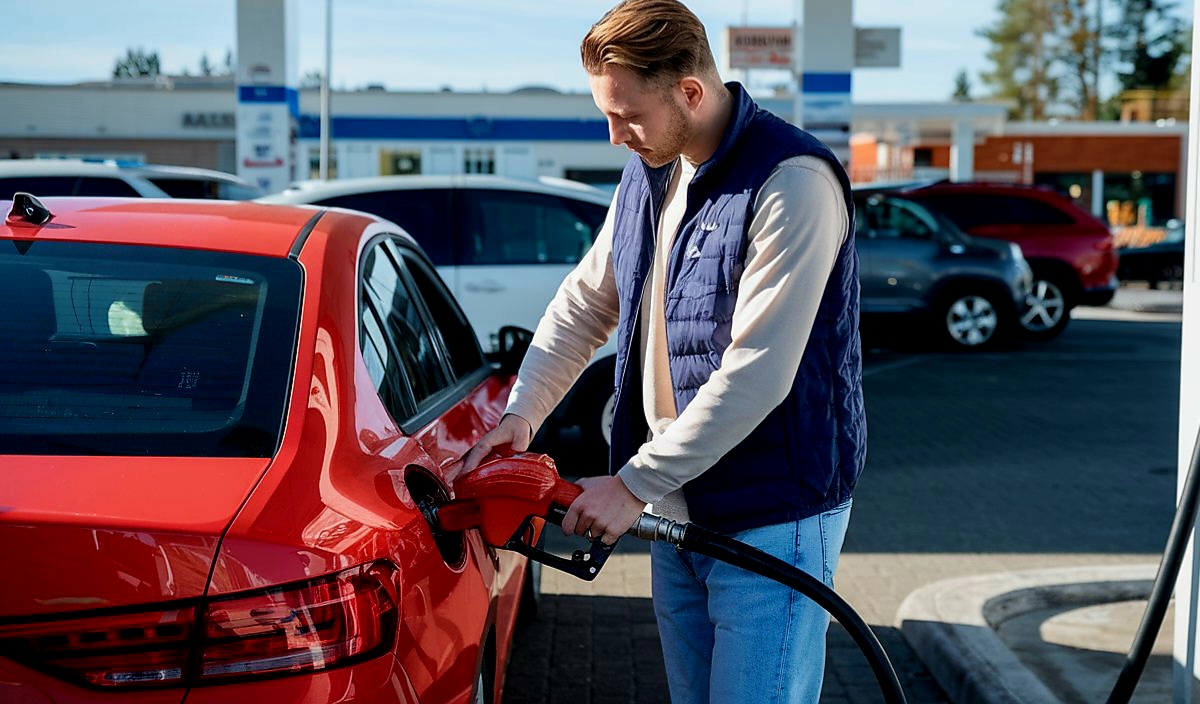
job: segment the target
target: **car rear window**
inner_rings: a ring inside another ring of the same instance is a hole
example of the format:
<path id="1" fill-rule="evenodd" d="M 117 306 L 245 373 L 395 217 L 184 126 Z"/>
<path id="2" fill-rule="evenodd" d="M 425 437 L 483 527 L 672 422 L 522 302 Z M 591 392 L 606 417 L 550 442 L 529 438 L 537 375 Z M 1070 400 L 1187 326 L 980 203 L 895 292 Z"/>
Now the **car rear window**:
<path id="1" fill-rule="evenodd" d="M 18 177 L 0 178 L 0 200 L 11 200 L 16 192 L 27 192 L 39 197 L 66 196 L 74 196 L 77 183 L 79 179 L 74 176 L 30 176 L 28 177 Z"/>
<path id="2" fill-rule="evenodd" d="M 298 265 L 290 260 L 224 253 L 135 246 L 63 242 L 6 242 L 0 242 L 0 295 L 8 304 L 0 308 L 0 454 L 132 455 L 222 457 L 269 457 L 276 451 L 281 435 L 294 353 L 302 276 Z"/>
<path id="3" fill-rule="evenodd" d="M 218 199 L 218 191 L 217 182 L 211 180 L 152 177 L 148 179 L 172 198 L 195 199 Z"/>

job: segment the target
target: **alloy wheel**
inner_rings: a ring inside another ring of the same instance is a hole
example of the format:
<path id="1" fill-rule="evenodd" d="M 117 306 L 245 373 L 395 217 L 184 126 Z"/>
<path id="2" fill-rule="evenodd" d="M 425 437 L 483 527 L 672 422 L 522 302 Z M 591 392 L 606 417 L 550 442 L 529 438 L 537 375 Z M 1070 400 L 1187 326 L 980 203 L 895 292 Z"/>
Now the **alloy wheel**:
<path id="1" fill-rule="evenodd" d="M 946 315 L 946 329 L 952 340 L 963 347 L 976 347 L 987 343 L 994 335 L 999 324 L 999 317 L 992 303 L 982 296 L 968 295 L 957 299 L 948 307 Z"/>
<path id="2" fill-rule="evenodd" d="M 1067 312 L 1065 298 L 1061 289 L 1053 282 L 1043 279 L 1039 279 L 1034 282 L 1033 291 L 1026 296 L 1025 304 L 1020 317 L 1020 322 L 1023 328 L 1032 332 L 1042 332 L 1052 329 L 1058 325 Z"/>

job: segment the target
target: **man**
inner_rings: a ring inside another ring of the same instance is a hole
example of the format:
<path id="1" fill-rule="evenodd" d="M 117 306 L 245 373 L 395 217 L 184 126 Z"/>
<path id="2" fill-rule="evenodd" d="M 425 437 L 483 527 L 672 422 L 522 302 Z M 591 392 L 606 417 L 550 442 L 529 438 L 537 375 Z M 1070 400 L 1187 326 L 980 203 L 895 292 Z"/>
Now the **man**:
<path id="1" fill-rule="evenodd" d="M 588 255 L 562 285 L 537 329 L 504 417 L 463 459 L 468 471 L 496 447 L 521 450 L 615 328 L 618 336 L 615 407 L 609 477 L 580 480 L 584 490 L 564 518 L 563 531 L 615 543 L 649 503 L 656 514 L 702 525 L 769 552 L 831 584 L 865 454 L 865 419 L 861 387 L 857 265 L 849 180 L 833 153 L 809 135 L 758 108 L 740 85 L 721 83 L 701 22 L 677 0 L 626 0 L 609 12 L 586 36 L 580 49 L 595 103 L 608 120 L 611 142 L 633 150 L 606 221 Z M 657 542 L 652 547 L 652 591 L 673 702 L 817 702 L 821 686 L 828 616 L 810 600 L 754 574 Z"/>

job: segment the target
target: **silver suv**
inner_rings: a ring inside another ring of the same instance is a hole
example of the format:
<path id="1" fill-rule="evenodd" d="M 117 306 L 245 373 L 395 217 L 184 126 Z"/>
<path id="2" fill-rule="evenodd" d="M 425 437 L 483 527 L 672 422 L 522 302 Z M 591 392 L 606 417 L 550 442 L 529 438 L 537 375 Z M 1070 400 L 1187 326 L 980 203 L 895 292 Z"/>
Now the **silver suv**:
<path id="1" fill-rule="evenodd" d="M 936 337 L 952 348 L 973 350 L 990 347 L 1013 333 L 1018 311 L 1031 291 L 1032 274 L 1019 246 L 1012 242 L 974 238 L 963 233 L 944 216 L 902 197 L 872 193 L 855 193 L 856 239 L 860 260 L 861 306 L 864 321 L 897 314 L 926 316 Z"/>

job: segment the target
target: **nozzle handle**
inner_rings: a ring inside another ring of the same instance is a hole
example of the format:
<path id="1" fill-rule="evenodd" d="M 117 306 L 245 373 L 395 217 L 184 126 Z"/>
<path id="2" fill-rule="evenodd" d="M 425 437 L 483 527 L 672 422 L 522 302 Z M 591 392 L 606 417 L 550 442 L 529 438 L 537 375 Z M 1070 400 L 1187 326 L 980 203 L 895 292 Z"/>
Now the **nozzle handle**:
<path id="1" fill-rule="evenodd" d="M 592 540 L 588 551 L 576 550 L 567 558 L 552 554 L 531 544 L 531 539 L 534 534 L 533 525 L 534 516 L 528 516 L 504 547 L 524 555 L 528 558 L 586 581 L 594 580 L 616 545 L 605 545 L 601 539 Z M 566 511 L 557 507 L 553 507 L 544 518 L 549 522 L 559 525 Z"/>

